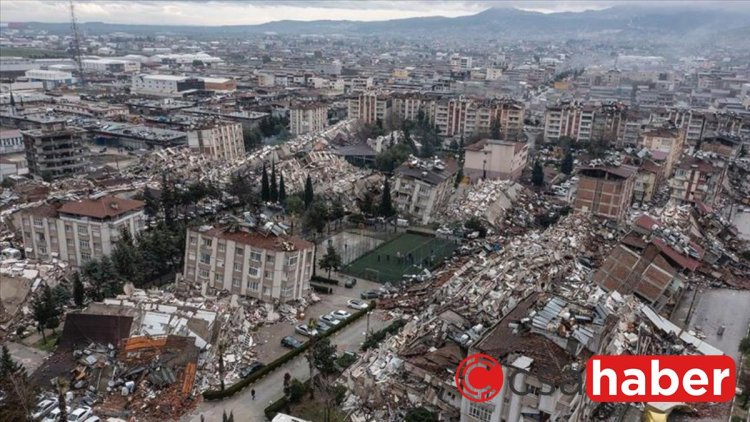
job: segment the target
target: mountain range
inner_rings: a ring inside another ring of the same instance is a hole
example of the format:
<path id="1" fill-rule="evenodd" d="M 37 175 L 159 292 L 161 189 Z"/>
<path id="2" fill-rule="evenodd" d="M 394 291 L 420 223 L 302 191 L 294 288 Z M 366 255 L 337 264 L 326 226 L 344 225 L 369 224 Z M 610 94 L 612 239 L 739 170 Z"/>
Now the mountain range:
<path id="1" fill-rule="evenodd" d="M 267 33 L 287 34 L 350 35 L 369 35 L 415 37 L 433 37 L 437 36 L 467 38 L 549 39 L 592 37 L 617 37 L 640 38 L 668 37 L 675 40 L 709 36 L 720 36 L 723 31 L 739 31 L 750 36 L 750 12 L 733 10 L 687 8 L 676 4 L 672 7 L 617 7 L 594 11 L 554 13 L 549 14 L 506 8 L 491 8 L 477 14 L 453 18 L 441 17 L 428 17 L 366 22 L 362 21 L 329 20 L 307 21 L 277 21 L 256 25 L 210 26 L 131 25 L 94 22 L 80 23 L 81 28 L 86 32 L 93 34 L 121 31 L 134 33 L 149 34 L 172 32 L 193 35 L 224 36 L 236 36 Z M 36 29 L 45 29 L 52 33 L 69 33 L 69 23 L 48 23 L 30 22 L 29 26 Z"/>

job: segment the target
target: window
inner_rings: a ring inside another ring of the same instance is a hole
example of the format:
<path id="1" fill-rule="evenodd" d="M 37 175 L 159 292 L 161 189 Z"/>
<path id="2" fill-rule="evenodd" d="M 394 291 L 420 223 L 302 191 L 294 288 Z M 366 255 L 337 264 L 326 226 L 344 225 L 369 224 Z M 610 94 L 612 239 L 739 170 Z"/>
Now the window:
<path id="1" fill-rule="evenodd" d="M 216 272 L 215 275 L 215 281 L 219 283 L 223 282 L 224 274 L 220 272 Z"/>
<path id="2" fill-rule="evenodd" d="M 88 228 L 87 226 L 83 224 L 79 224 L 78 226 L 78 230 L 79 234 L 87 234 L 88 232 Z"/>
<path id="3" fill-rule="evenodd" d="M 211 257 L 210 253 L 204 253 L 201 253 L 200 262 L 203 264 L 210 264 Z"/>
<path id="4" fill-rule="evenodd" d="M 287 265 L 292 266 L 296 265 L 298 258 L 297 256 L 290 256 L 287 261 Z"/>
<path id="5" fill-rule="evenodd" d="M 234 271 L 242 271 L 242 263 L 241 263 L 237 262 L 239 263 L 234 263 Z"/>
<path id="6" fill-rule="evenodd" d="M 207 247 L 211 247 L 212 245 L 212 239 L 203 239 L 203 246 Z"/>
<path id="7" fill-rule="evenodd" d="M 39 254 L 44 255 L 48 254 L 45 246 L 39 246 L 38 249 Z"/>
<path id="8" fill-rule="evenodd" d="M 484 422 L 490 422 L 492 413 L 492 410 L 489 409 L 481 404 L 472 402 L 469 406 L 469 415 Z"/>
<path id="9" fill-rule="evenodd" d="M 68 233 L 72 233 L 73 229 L 71 224 L 65 224 L 65 232 Z"/>
<path id="10" fill-rule="evenodd" d="M 81 262 L 83 263 L 87 262 L 91 260 L 91 254 L 87 252 L 82 252 L 81 255 Z"/>
<path id="11" fill-rule="evenodd" d="M 43 225 L 43 221 L 42 218 L 36 217 L 34 217 L 34 225 L 37 226 L 41 226 Z"/>
<path id="12" fill-rule="evenodd" d="M 80 240 L 79 243 L 80 248 L 83 249 L 88 249 L 90 248 L 89 241 L 87 240 Z"/>
<path id="13" fill-rule="evenodd" d="M 225 252 L 226 248 L 226 247 L 225 243 L 219 243 L 218 246 L 218 252 L 222 253 Z"/>
<path id="14" fill-rule="evenodd" d="M 268 287 L 264 287 L 263 290 L 263 295 L 270 295 L 271 291 L 272 290 Z"/>
<path id="15" fill-rule="evenodd" d="M 208 278 L 209 274 L 209 271 L 204 269 L 200 269 L 202 270 L 199 270 L 199 276 L 202 278 Z"/>
<path id="16" fill-rule="evenodd" d="M 255 281 L 253 281 L 248 283 L 248 287 L 249 289 L 257 291 L 259 288 L 259 282 Z"/>
<path id="17" fill-rule="evenodd" d="M 273 254 L 268 254 L 267 252 L 266 257 L 266 262 L 271 262 L 272 264 L 275 260 L 275 255 Z"/>
<path id="18" fill-rule="evenodd" d="M 235 253 L 238 255 L 243 255 L 244 251 L 244 248 L 238 247 L 235 248 Z"/>
<path id="19" fill-rule="evenodd" d="M 197 242 L 197 238 L 194 236 L 190 236 L 189 241 L 190 245 L 195 245 Z"/>
<path id="20" fill-rule="evenodd" d="M 268 279 L 272 278 L 272 274 L 271 271 L 264 271 L 264 278 Z"/>
<path id="21" fill-rule="evenodd" d="M 45 233 L 43 232 L 36 232 L 37 237 L 37 241 L 40 242 L 44 242 L 45 240 Z"/>
<path id="22" fill-rule="evenodd" d="M 253 261 L 261 261 L 262 257 L 262 253 L 258 252 L 251 251 L 250 256 L 250 260 Z"/>
<path id="23" fill-rule="evenodd" d="M 100 231 L 99 227 L 95 226 L 92 226 L 92 234 L 95 236 L 100 236 Z"/>
<path id="24" fill-rule="evenodd" d="M 252 277 L 258 277 L 260 274 L 260 269 L 256 267 L 252 267 L 251 265 L 248 270 L 248 275 L 250 275 Z"/>
<path id="25" fill-rule="evenodd" d="M 232 281 L 232 286 L 236 288 L 240 288 L 241 286 L 241 280 L 242 279 L 234 277 Z"/>

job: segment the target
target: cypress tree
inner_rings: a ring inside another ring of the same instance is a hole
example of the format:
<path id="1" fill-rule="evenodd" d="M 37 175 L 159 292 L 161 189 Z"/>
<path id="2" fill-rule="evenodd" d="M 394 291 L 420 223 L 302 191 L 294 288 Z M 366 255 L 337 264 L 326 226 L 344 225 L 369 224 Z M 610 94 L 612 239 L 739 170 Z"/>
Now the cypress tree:
<path id="1" fill-rule="evenodd" d="M 532 182 L 534 186 L 540 187 L 544 185 L 544 175 L 543 168 L 540 162 L 537 160 L 534 164 L 532 175 Z"/>
<path id="2" fill-rule="evenodd" d="M 279 203 L 284 204 L 286 201 L 286 193 L 283 175 L 283 172 L 280 172 L 279 183 L 278 199 Z"/>
<path id="3" fill-rule="evenodd" d="M 270 201 L 270 192 L 268 175 L 265 163 L 263 165 L 261 185 L 261 197 L 264 202 Z"/>
<path id="4" fill-rule="evenodd" d="M 310 174 L 308 174 L 306 179 L 303 199 L 304 199 L 306 209 L 307 208 L 309 208 L 312 203 L 314 199 L 314 193 L 311 179 L 309 175 Z"/>
<path id="5" fill-rule="evenodd" d="M 270 182 L 270 201 L 273 202 L 277 202 L 278 200 L 278 190 L 276 178 L 275 167 L 275 163 L 272 163 L 271 177 Z"/>
<path id="6" fill-rule="evenodd" d="M 72 277 L 73 277 L 73 300 L 77 307 L 81 307 L 84 303 L 85 297 L 84 287 L 81 280 L 79 272 L 75 272 Z"/>
<path id="7" fill-rule="evenodd" d="M 384 185 L 381 203 L 378 210 L 380 215 L 384 217 L 389 217 L 391 216 L 396 212 L 393 210 L 390 191 L 390 187 L 388 179 L 386 179 Z"/>

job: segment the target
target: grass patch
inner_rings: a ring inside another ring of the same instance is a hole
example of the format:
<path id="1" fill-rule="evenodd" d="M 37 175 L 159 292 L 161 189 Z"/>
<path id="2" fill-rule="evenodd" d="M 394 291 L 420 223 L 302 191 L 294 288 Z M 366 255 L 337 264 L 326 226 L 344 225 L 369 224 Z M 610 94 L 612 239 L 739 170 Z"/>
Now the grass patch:
<path id="1" fill-rule="evenodd" d="M 54 333 L 46 336 L 46 342 L 42 339 L 32 345 L 36 348 L 46 352 L 53 352 L 57 345 L 57 342 L 60 336 L 60 333 Z"/>
<path id="2" fill-rule="evenodd" d="M 441 262 L 444 258 L 449 257 L 458 246 L 454 241 L 411 233 L 404 233 L 382 244 L 376 248 L 358 258 L 343 268 L 340 272 L 377 282 L 400 282 L 404 275 L 421 273 L 421 268 L 432 268 Z"/>

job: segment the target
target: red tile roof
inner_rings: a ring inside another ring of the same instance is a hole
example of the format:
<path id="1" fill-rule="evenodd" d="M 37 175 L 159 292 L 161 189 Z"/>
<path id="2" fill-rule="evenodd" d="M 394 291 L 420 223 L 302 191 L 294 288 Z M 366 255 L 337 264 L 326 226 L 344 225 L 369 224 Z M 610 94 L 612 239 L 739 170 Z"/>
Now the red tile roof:
<path id="1" fill-rule="evenodd" d="M 126 199 L 113 196 L 106 196 L 95 200 L 89 199 L 78 201 L 68 202 L 62 205 L 58 210 L 61 213 L 76 215 L 101 219 L 116 217 L 124 214 L 144 207 L 145 203 L 142 201 Z"/>
<path id="2" fill-rule="evenodd" d="M 264 235 L 258 232 L 252 232 L 241 230 L 232 232 L 221 226 L 215 226 L 208 230 L 204 231 L 193 229 L 193 231 L 201 234 L 233 241 L 242 244 L 246 244 L 255 247 L 268 250 L 285 251 L 283 242 L 288 242 L 292 244 L 295 250 L 302 250 L 314 247 L 313 243 L 294 236 L 277 236 L 273 234 Z"/>

